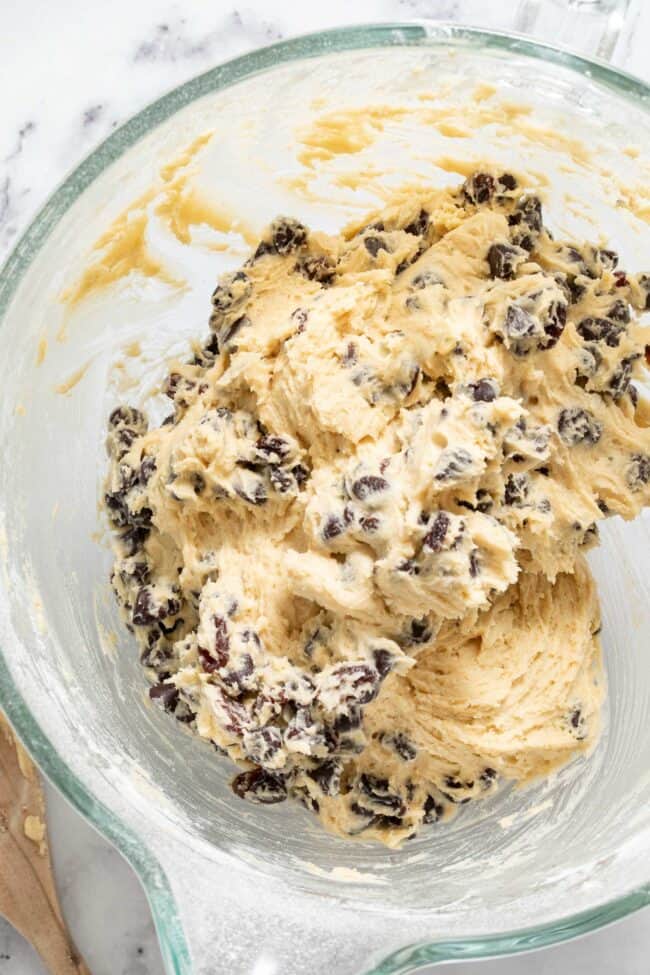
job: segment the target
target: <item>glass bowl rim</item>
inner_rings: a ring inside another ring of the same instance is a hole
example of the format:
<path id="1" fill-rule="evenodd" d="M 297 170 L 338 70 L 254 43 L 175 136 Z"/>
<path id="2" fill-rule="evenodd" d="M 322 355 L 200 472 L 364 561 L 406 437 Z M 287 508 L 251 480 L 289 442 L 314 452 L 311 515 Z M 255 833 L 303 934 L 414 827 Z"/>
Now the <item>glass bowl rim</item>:
<path id="1" fill-rule="evenodd" d="M 597 59 L 590 59 L 521 35 L 440 21 L 416 19 L 411 21 L 352 25 L 301 35 L 250 52 L 220 64 L 168 91 L 122 124 L 68 174 L 37 213 L 12 250 L 0 272 L 0 322 L 4 316 L 22 278 L 53 229 L 77 198 L 105 169 L 154 128 L 197 99 L 285 63 L 341 52 L 387 47 L 434 46 L 449 43 L 470 48 L 498 50 L 552 63 L 583 75 L 636 104 L 650 103 L 650 85 Z M 41 729 L 18 690 L 0 646 L 0 706 L 45 776 L 85 819 L 120 851 L 137 873 L 150 904 L 165 966 L 169 975 L 192 975 L 192 964 L 176 901 L 162 866 L 139 836 L 103 803 L 98 801 L 67 765 Z M 549 946 L 593 931 L 650 904 L 650 880 L 643 885 L 598 907 L 547 923 L 499 934 L 459 939 L 443 939 L 406 946 L 388 956 L 365 975 L 398 975 L 425 965 L 454 960 L 472 960 L 518 953 Z"/>

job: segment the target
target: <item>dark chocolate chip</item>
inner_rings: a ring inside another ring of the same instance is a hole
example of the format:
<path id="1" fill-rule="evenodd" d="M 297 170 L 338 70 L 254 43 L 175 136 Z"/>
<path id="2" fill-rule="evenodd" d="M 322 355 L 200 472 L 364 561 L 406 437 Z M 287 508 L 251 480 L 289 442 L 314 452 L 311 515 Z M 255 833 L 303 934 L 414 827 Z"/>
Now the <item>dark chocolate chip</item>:
<path id="1" fill-rule="evenodd" d="M 364 238 L 364 245 L 369 254 L 375 259 L 380 250 L 388 251 L 388 248 L 385 240 L 378 236 L 369 236 Z"/>
<path id="2" fill-rule="evenodd" d="M 602 425 L 590 411 L 575 407 L 563 409 L 560 413 L 558 419 L 558 431 L 562 440 L 567 446 L 586 445 L 594 445 L 600 440 L 602 433 Z"/>
<path id="3" fill-rule="evenodd" d="M 447 535 L 450 524 L 450 517 L 445 511 L 439 511 L 436 515 L 432 525 L 430 529 L 425 536 L 423 542 L 424 547 L 432 552 L 437 553 L 441 551 Z"/>
<path id="4" fill-rule="evenodd" d="M 469 202 L 476 204 L 483 204 L 489 202 L 493 197 L 495 190 L 495 182 L 493 177 L 487 173 L 479 172 L 474 174 L 465 181 L 463 188 L 464 195 Z"/>
<path id="5" fill-rule="evenodd" d="M 650 482 L 650 456 L 638 453 L 632 456 L 631 461 L 626 472 L 626 480 L 628 485 L 633 491 L 638 490 Z"/>
<path id="6" fill-rule="evenodd" d="M 301 223 L 294 219 L 286 217 L 282 217 L 275 220 L 271 226 L 271 237 L 272 243 L 276 251 L 281 255 L 285 255 L 297 249 L 306 243 L 308 232 L 306 227 Z"/>
<path id="7" fill-rule="evenodd" d="M 614 348 L 619 345 L 623 329 L 621 325 L 607 319 L 598 317 L 587 317 L 579 322 L 576 328 L 579 335 L 587 341 L 603 342 L 608 346 Z"/>
<path id="8" fill-rule="evenodd" d="M 231 781 L 231 788 L 236 795 L 243 799 L 263 804 L 272 804 L 284 801 L 287 797 L 286 785 L 282 777 L 271 773 L 261 768 L 257 768 L 240 773 Z"/>
<path id="9" fill-rule="evenodd" d="M 477 402 L 491 402 L 495 400 L 498 394 L 498 389 L 495 382 L 490 379 L 481 379 L 469 385 L 472 394 L 472 398 Z"/>
<path id="10" fill-rule="evenodd" d="M 351 488 L 351 492 L 358 500 L 362 501 L 366 500 L 369 496 L 383 492 L 389 489 L 389 483 L 382 477 L 370 475 L 366 475 L 354 481 Z"/>
<path id="11" fill-rule="evenodd" d="M 407 225 L 404 228 L 405 232 L 412 235 L 419 236 L 425 235 L 429 227 L 430 218 L 428 212 L 422 208 L 417 217 Z"/>
<path id="12" fill-rule="evenodd" d="M 506 481 L 504 495 L 504 503 L 511 506 L 520 507 L 525 505 L 529 494 L 530 486 L 530 480 L 527 474 L 523 473 L 510 473 Z"/>
<path id="13" fill-rule="evenodd" d="M 150 699 L 167 711 L 173 712 L 179 700 L 179 692 L 175 685 L 169 683 L 161 682 L 150 687 L 148 692 Z"/>
<path id="14" fill-rule="evenodd" d="M 517 264 L 516 259 L 521 252 L 517 248 L 507 244 L 499 243 L 494 243 L 489 249 L 487 255 L 487 260 L 490 270 L 491 277 L 507 280 L 512 280 L 515 276 Z"/>

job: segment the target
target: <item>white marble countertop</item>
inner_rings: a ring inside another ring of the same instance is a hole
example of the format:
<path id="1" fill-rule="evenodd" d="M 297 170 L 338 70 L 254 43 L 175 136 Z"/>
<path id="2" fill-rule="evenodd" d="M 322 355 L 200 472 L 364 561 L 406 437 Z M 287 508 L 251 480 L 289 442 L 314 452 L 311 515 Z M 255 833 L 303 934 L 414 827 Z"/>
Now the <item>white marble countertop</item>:
<path id="1" fill-rule="evenodd" d="M 158 95 L 223 60 L 290 35 L 355 22 L 395 21 L 426 17 L 453 19 L 495 27 L 526 27 L 526 14 L 539 0 L 487 4 L 484 0 L 354 0 L 329 0 L 325 3 L 297 3 L 293 0 L 251 0 L 235 7 L 229 0 L 136 0 L 57 0 L 17 0 L 3 5 L 1 50 L 4 83 L 0 88 L 0 260 L 4 258 L 43 201 L 64 175 L 121 122 Z M 94 975 L 163 975 L 162 963 L 145 898 L 137 880 L 119 855 L 50 789 L 49 810 L 54 863 L 65 914 Z M 646 911 L 577 942 L 518 958 L 456 966 L 457 975 L 546 975 L 565 971 L 577 975 L 646 975 L 650 953 L 650 915 Z M 650 3 L 632 0 L 626 32 L 614 50 L 614 60 L 631 72 L 650 77 L 646 53 L 650 34 Z M 0 918 L 0 975 L 43 975 L 44 969 L 33 952 Z M 563 0 L 542 0 L 542 5 L 557 5 L 552 14 L 557 36 L 571 45 L 576 26 L 562 22 Z"/>

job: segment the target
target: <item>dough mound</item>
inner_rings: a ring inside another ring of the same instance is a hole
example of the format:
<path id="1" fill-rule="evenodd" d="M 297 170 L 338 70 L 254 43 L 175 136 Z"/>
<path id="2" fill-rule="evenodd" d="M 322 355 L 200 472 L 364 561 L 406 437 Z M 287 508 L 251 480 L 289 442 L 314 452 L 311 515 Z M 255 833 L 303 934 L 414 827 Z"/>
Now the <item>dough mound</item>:
<path id="1" fill-rule="evenodd" d="M 334 832 L 397 846 L 425 824 L 450 817 L 466 801 L 485 797 L 510 780 L 521 784 L 546 774 L 596 743 L 603 692 L 597 595 L 582 553 L 597 541 L 599 520 L 615 514 L 632 519 L 650 498 L 650 411 L 633 380 L 641 376 L 647 337 L 636 313 L 650 308 L 650 276 L 617 270 L 617 255 L 602 247 L 556 240 L 544 229 L 541 202 L 512 175 L 485 169 L 455 189 L 405 191 L 380 212 L 334 239 L 285 217 L 274 222 L 243 269 L 223 276 L 213 294 L 209 337 L 189 362 L 175 364 L 164 386 L 174 411 L 154 430 L 139 409 L 119 405 L 109 418 L 108 448 L 111 462 L 105 500 L 117 550 L 112 583 L 152 683 L 150 697 L 242 767 L 231 785 L 238 796 L 267 804 L 297 796 Z"/>

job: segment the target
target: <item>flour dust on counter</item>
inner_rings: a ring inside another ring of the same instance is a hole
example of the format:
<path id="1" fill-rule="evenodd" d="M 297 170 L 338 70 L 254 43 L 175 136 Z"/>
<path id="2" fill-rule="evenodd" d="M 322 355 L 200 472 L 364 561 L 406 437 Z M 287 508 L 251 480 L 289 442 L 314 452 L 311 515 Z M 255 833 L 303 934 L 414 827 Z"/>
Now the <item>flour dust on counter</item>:
<path id="1" fill-rule="evenodd" d="M 397 847 L 421 828 L 450 819 L 463 804 L 489 796 L 507 783 L 527 784 L 591 749 L 597 740 L 604 685 L 599 639 L 599 600 L 583 553 L 598 542 L 598 523 L 613 514 L 632 519 L 650 499 L 650 408 L 639 388 L 648 336 L 638 317 L 650 306 L 650 275 L 618 269 L 616 253 L 600 245 L 554 239 L 544 226 L 542 204 L 520 175 L 486 166 L 456 188 L 399 191 L 384 208 L 331 237 L 286 216 L 274 221 L 243 267 L 220 278 L 212 297 L 209 335 L 173 366 L 163 387 L 173 408 L 161 425 L 151 427 L 141 407 L 118 405 L 109 417 L 110 470 L 104 500 L 116 547 L 112 583 L 128 626 L 137 638 L 153 701 L 241 767 L 231 783 L 237 796 L 263 804 L 298 798 L 334 833 Z"/>

